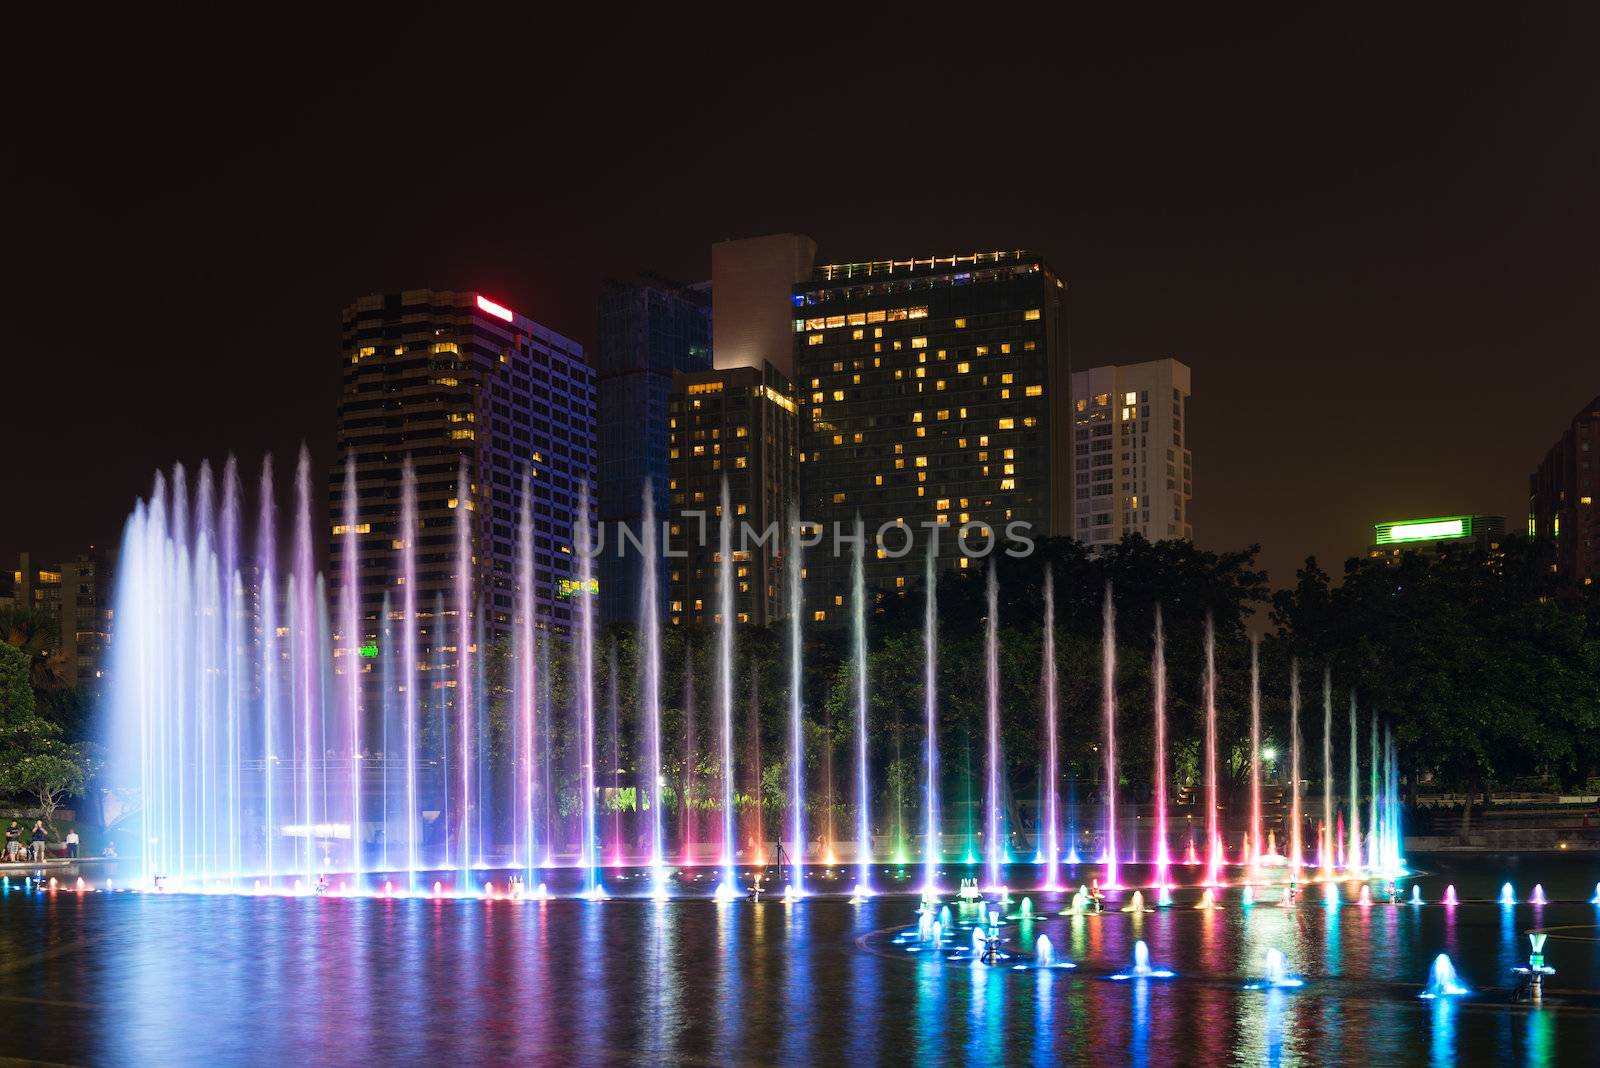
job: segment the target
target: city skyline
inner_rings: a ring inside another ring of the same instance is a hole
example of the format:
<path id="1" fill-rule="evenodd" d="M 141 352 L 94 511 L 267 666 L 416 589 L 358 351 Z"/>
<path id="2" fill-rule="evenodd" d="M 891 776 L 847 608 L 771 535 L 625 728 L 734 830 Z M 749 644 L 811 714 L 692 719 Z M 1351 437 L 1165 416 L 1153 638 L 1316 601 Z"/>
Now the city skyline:
<path id="1" fill-rule="evenodd" d="M 125 147 L 111 120 L 136 106 L 150 112 L 137 170 L 94 168 L 43 111 L 22 126 L 8 173 L 14 203 L 26 203 L 9 291 L 28 315 L 16 343 L 41 358 L 16 361 L 14 416 L 24 437 L 51 441 L 55 463 L 15 465 L 0 476 L 0 499 L 30 502 L 29 519 L 0 524 L 0 558 L 68 559 L 90 543 L 113 544 L 151 469 L 236 453 L 248 473 L 268 449 L 285 468 L 303 440 L 322 469 L 331 461 L 341 308 L 357 294 L 419 285 L 484 293 L 594 350 L 600 281 L 650 271 L 691 283 L 710 277 L 710 242 L 790 229 L 816 238 L 821 261 L 1023 247 L 1040 249 L 1067 280 L 1075 367 L 1177 358 L 1202 379 L 1192 415 L 1192 447 L 1201 454 L 1192 520 L 1205 549 L 1259 543 L 1274 585 L 1286 586 L 1305 554 L 1332 570 L 1364 549 L 1372 522 L 1397 516 L 1465 513 L 1522 515 L 1528 476 L 1558 431 L 1595 392 L 1584 374 L 1598 329 L 1582 311 L 1592 283 L 1581 253 L 1600 218 L 1582 195 L 1596 171 L 1583 137 L 1595 92 L 1555 57 L 1585 36 L 1574 24 L 1392 23 L 1367 56 L 1360 92 L 1349 92 L 1343 58 L 1353 30 L 1314 12 L 1238 28 L 1200 23 L 1148 30 L 1141 43 L 1149 68 L 1130 69 L 1066 44 L 1018 62 L 997 34 L 957 44 L 905 40 L 918 63 L 971 56 L 973 78 L 1006 72 L 1036 97 L 1074 100 L 1069 140 L 953 187 L 845 171 L 849 148 L 878 138 L 826 117 L 870 75 L 841 73 L 799 123 L 843 142 L 797 161 L 774 122 L 790 113 L 788 80 L 812 63 L 848 73 L 855 48 L 775 60 L 767 72 L 733 49 L 728 64 L 756 79 L 739 99 L 708 101 L 706 121 L 669 114 L 642 136 L 666 167 L 622 175 L 608 146 L 593 166 L 548 166 L 525 187 L 503 180 L 387 172 L 382 189 L 353 176 L 359 150 L 340 146 L 344 124 L 378 92 L 413 92 L 384 82 L 384 72 L 422 46 L 431 24 L 402 18 L 380 32 L 395 55 L 354 74 L 336 62 L 339 29 L 318 44 L 270 155 L 207 110 L 269 106 L 247 79 L 268 61 L 268 40 L 230 71 L 213 64 L 219 99 L 180 113 L 160 107 L 182 87 L 159 79 L 114 102 L 107 93 L 120 61 L 107 41 L 84 45 L 103 64 L 63 90 L 54 111 Z M 503 89 L 505 76 L 490 72 L 466 127 L 487 130 L 521 109 L 549 121 L 550 145 L 579 152 L 597 145 L 586 120 L 669 71 L 642 39 L 626 38 L 618 85 L 568 113 Z M 981 113 L 1004 139 L 1065 118 L 1036 107 L 996 117 L 958 93 L 943 94 L 936 115 L 897 118 L 913 135 L 967 127 Z M 82 417 L 65 426 L 52 403 L 63 367 L 81 368 Z M 219 234 L 210 222 L 226 202 L 258 199 L 264 225 Z M 672 85 L 700 101 L 726 75 L 675 73 Z M 242 397 L 240 367 L 276 367 Z M 327 159 L 316 180 L 288 160 Z M 1237 121 L 1214 129 L 1202 120 L 1220 108 Z M 470 200 L 422 194 L 473 190 Z M 265 317 L 258 294 L 277 287 Z M 1296 493 L 1315 506 L 1281 508 Z M 718 168 L 742 160 L 737 179 Z"/>

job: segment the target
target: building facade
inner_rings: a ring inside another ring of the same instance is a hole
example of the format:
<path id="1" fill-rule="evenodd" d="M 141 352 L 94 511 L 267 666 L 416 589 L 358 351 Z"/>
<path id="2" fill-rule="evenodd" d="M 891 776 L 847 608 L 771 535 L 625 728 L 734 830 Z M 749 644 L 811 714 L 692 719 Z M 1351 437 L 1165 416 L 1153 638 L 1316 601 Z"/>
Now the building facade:
<path id="1" fill-rule="evenodd" d="M 98 689 L 106 664 L 111 627 L 114 553 L 93 547 L 56 567 L 39 566 L 28 552 L 22 552 L 12 577 L 12 593 L 0 606 L 36 612 L 45 627 L 45 647 L 42 651 L 51 677 L 62 686 Z"/>
<path id="2" fill-rule="evenodd" d="M 668 561 L 670 604 L 665 618 L 674 623 L 715 623 L 718 618 L 718 546 L 722 483 L 727 478 L 735 539 L 748 526 L 754 533 L 748 545 L 735 546 L 734 614 L 737 621 L 765 625 L 784 615 L 780 544 L 798 491 L 797 396 L 790 369 L 793 361 L 792 307 L 796 285 L 810 276 L 816 244 L 803 234 L 777 234 L 720 242 L 712 246 L 712 370 L 681 374 L 674 379 L 671 401 L 669 479 L 672 550 L 688 554 Z"/>
<path id="3" fill-rule="evenodd" d="M 619 524 L 639 533 L 643 519 L 643 488 L 648 478 L 657 522 L 666 522 L 669 515 L 668 409 L 674 374 L 703 372 L 711 368 L 711 309 L 709 285 L 686 287 L 651 276 L 634 281 L 606 281 L 601 294 L 595 363 L 599 401 L 598 516 L 608 535 L 608 550 L 599 560 L 600 620 L 605 623 L 637 620 L 641 594 L 640 556 L 617 554 Z M 668 580 L 664 559 L 660 561 L 657 589 L 660 595 L 659 618 L 667 618 Z"/>
<path id="4" fill-rule="evenodd" d="M 1100 366 L 1073 373 L 1074 422 L 1072 458 L 1074 476 L 1075 536 L 1087 545 L 1113 545 L 1129 534 L 1138 534 L 1150 541 L 1192 540 L 1192 457 L 1187 438 L 1187 404 L 1191 391 L 1191 369 L 1172 358 L 1132 364 Z"/>
<path id="5" fill-rule="evenodd" d="M 1596 520 L 1597 466 L 1600 461 L 1600 397 L 1596 398 L 1575 416 L 1529 478 L 1528 535 L 1550 537 L 1556 546 L 1557 571 L 1570 586 L 1591 586 L 1600 580 L 1600 523 Z"/>
<path id="6" fill-rule="evenodd" d="M 480 606 L 488 639 L 510 632 L 515 604 L 515 564 L 524 475 L 530 480 L 536 610 L 540 624 L 565 628 L 574 618 L 570 595 L 577 567 L 572 542 L 582 489 L 596 477 L 596 391 L 594 374 L 578 344 L 478 294 L 422 289 L 362 297 L 344 311 L 343 387 L 338 417 L 336 460 L 329 475 L 330 573 L 337 588 L 345 575 L 345 553 L 356 551 L 361 644 L 376 643 L 387 593 L 392 619 L 400 604 L 403 464 L 409 456 L 416 472 L 416 594 L 424 660 L 453 656 L 454 628 L 429 628 L 436 605 L 456 615 L 457 508 L 469 510 L 471 603 Z M 354 460 L 357 524 L 349 530 L 344 501 L 346 458 Z M 457 483 L 464 466 L 468 489 L 463 497 Z M 443 633 L 438 644 L 426 639 L 428 629 Z"/>
<path id="7" fill-rule="evenodd" d="M 1070 533 L 1070 471 L 1064 461 L 1071 438 L 1070 370 L 1065 331 L 1065 286 L 1039 255 L 1018 251 L 820 266 L 794 290 L 792 320 L 795 372 L 800 402 L 800 488 L 804 518 L 834 529 L 850 530 L 859 514 L 870 537 L 887 525 L 903 523 L 917 533 L 918 549 L 896 558 L 902 536 L 889 549 L 868 551 L 868 586 L 904 592 L 921 580 L 925 523 L 940 527 L 939 557 L 967 566 L 951 535 L 967 523 L 985 523 L 1001 537 L 1011 523 L 1027 523 L 1032 537 Z M 815 621 L 838 621 L 848 598 L 850 555 L 829 550 L 807 556 L 807 594 Z"/>

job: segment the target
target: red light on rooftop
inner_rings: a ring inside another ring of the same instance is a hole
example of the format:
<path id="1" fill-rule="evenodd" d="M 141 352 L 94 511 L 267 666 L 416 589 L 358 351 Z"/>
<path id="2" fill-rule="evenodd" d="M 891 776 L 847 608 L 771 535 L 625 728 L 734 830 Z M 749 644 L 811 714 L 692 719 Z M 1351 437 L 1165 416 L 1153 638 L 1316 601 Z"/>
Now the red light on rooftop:
<path id="1" fill-rule="evenodd" d="M 513 321 L 513 312 L 501 305 L 492 301 L 481 295 L 476 295 L 476 305 L 482 311 L 508 322 Z"/>

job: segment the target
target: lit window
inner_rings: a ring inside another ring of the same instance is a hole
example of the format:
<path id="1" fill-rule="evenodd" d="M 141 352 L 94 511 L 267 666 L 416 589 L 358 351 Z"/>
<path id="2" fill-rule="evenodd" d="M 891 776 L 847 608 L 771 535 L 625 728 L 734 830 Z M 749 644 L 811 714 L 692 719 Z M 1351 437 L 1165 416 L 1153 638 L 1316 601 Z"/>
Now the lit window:
<path id="1" fill-rule="evenodd" d="M 998 425 L 998 430 L 1010 430 L 1015 428 L 1015 420 L 1010 417 L 1006 417 L 999 420 Z"/>
<path id="2" fill-rule="evenodd" d="M 823 610 L 816 610 L 813 614 L 813 620 L 816 622 L 824 622 L 826 619 L 826 612 Z"/>
<path id="3" fill-rule="evenodd" d="M 837 492 L 833 494 L 833 504 L 843 504 L 846 500 L 846 494 L 843 492 Z"/>
<path id="4" fill-rule="evenodd" d="M 824 344 L 824 336 L 821 332 L 808 335 L 808 345 L 813 346 L 818 346 Z"/>
<path id="5" fill-rule="evenodd" d="M 344 524 L 337 524 L 332 527 L 332 535 L 339 536 L 350 534 L 363 534 L 370 533 L 371 529 L 370 523 L 361 523 L 353 526 Z"/>
<path id="6" fill-rule="evenodd" d="M 965 317 L 959 317 L 954 320 L 954 326 L 958 329 L 964 329 L 968 323 Z"/>
<path id="7" fill-rule="evenodd" d="M 1043 385 L 1030 385 L 1025 388 L 1025 395 L 1028 397 L 1037 397 L 1043 395 Z"/>
<path id="8" fill-rule="evenodd" d="M 1024 314 L 1025 321 L 1032 321 L 1039 320 L 1041 315 L 1041 310 L 1036 308 L 1026 310 Z"/>

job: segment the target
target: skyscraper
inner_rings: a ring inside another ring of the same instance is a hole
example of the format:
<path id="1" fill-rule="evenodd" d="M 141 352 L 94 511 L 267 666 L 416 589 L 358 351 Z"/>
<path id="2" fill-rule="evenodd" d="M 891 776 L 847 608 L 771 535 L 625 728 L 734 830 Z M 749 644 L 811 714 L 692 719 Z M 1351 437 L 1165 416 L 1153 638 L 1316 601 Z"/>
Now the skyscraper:
<path id="1" fill-rule="evenodd" d="M 723 476 L 728 480 L 735 538 L 747 524 L 760 535 L 777 523 L 778 537 L 736 546 L 735 614 L 740 621 L 765 625 L 782 615 L 781 541 L 798 487 L 795 386 L 788 370 L 793 358 L 791 315 L 794 287 L 810 274 L 816 244 L 802 234 L 779 234 L 717 243 L 712 250 L 712 306 L 713 370 L 675 376 L 672 398 L 670 503 L 672 520 L 671 547 L 690 555 L 669 561 L 670 610 L 664 618 L 676 622 L 714 622 L 717 612 L 717 542 Z"/>
<path id="2" fill-rule="evenodd" d="M 1597 466 L 1600 462 L 1600 396 L 1594 399 L 1572 419 L 1559 440 L 1551 447 L 1529 480 L 1528 535 L 1551 537 L 1556 545 L 1557 571 L 1572 586 L 1593 585 L 1600 577 L 1600 522 L 1596 516 L 1595 499 L 1600 496 Z"/>
<path id="3" fill-rule="evenodd" d="M 595 361 L 599 399 L 599 466 L 598 515 L 610 537 L 599 561 L 600 617 L 604 623 L 637 619 L 641 590 L 638 553 L 618 556 L 619 523 L 638 533 L 643 519 L 643 484 L 650 478 L 657 522 L 664 522 L 669 515 L 668 406 L 674 374 L 706 371 L 711 368 L 711 303 L 708 285 L 686 287 L 647 275 L 635 281 L 606 281 L 600 298 L 598 342 Z M 666 619 L 667 575 L 663 559 L 658 587 L 662 594 L 661 617 Z"/>
<path id="4" fill-rule="evenodd" d="M 330 572 L 340 582 L 348 549 L 359 551 L 358 590 L 363 644 L 376 641 L 386 591 L 398 605 L 400 517 L 404 462 L 409 456 L 415 468 L 418 520 L 416 594 L 419 615 L 430 614 L 438 597 L 454 612 L 458 507 L 470 511 L 472 602 L 481 606 L 489 639 L 510 631 L 514 606 L 514 562 L 524 474 L 529 476 L 534 533 L 536 610 L 541 623 L 564 627 L 574 619 L 569 596 L 576 571 L 571 543 L 581 487 L 595 478 L 596 381 L 579 345 L 479 294 L 421 289 L 362 297 L 344 311 L 344 377 L 337 432 L 337 455 L 329 478 Z M 354 530 L 345 520 L 344 491 L 346 458 L 354 459 L 357 502 Z M 458 492 L 458 474 L 465 466 L 467 493 Z"/>
<path id="5" fill-rule="evenodd" d="M 673 522 L 669 545 L 684 556 L 669 560 L 671 603 L 666 619 L 674 623 L 713 623 L 718 621 L 721 497 L 724 478 L 728 485 L 734 571 L 733 612 L 737 622 L 767 624 L 783 615 L 782 550 L 787 535 L 788 509 L 796 494 L 796 405 L 792 383 L 768 363 L 760 367 L 737 367 L 677 376 L 671 402 L 671 486 Z"/>
<path id="6" fill-rule="evenodd" d="M 1174 539 L 1192 540 L 1192 454 L 1188 447 L 1185 416 L 1191 377 L 1189 367 L 1171 358 L 1133 364 L 1101 366 L 1073 373 L 1074 429 L 1072 452 L 1075 473 L 1076 537 L 1089 545 L 1114 544 L 1127 534 L 1136 533 L 1151 541 Z"/>
<path id="7" fill-rule="evenodd" d="M 804 518 L 848 530 L 859 512 L 869 538 L 887 524 L 905 523 L 918 536 L 917 550 L 896 557 L 903 535 L 887 551 L 868 551 L 867 584 L 904 591 L 920 579 L 925 522 L 937 525 L 940 557 L 966 567 L 952 537 L 965 523 L 986 524 L 1001 538 L 1010 523 L 1028 523 L 1033 537 L 1069 533 L 1070 372 L 1064 322 L 1065 285 L 1037 254 L 1014 251 L 819 266 L 794 292 L 792 322 L 801 429 L 800 479 Z M 840 617 L 848 596 L 849 556 L 828 551 L 807 556 L 808 602 L 829 621 Z"/>

